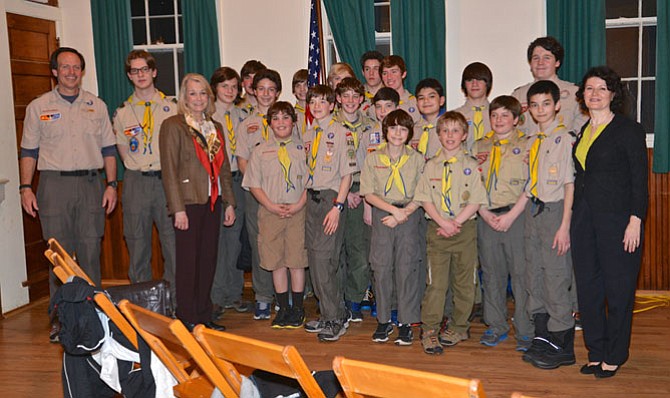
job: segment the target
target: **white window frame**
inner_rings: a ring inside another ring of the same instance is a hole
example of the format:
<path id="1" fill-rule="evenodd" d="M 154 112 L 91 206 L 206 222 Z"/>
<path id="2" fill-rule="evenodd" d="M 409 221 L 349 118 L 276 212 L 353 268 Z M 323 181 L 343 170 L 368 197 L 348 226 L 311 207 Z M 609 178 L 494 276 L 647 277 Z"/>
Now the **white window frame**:
<path id="1" fill-rule="evenodd" d="M 642 17 L 642 0 L 638 0 L 638 17 L 622 17 L 614 19 L 606 19 L 606 29 L 629 28 L 638 28 L 638 42 L 637 69 L 635 77 L 622 77 L 622 81 L 634 81 L 637 83 L 636 108 L 637 123 L 641 123 L 642 82 L 655 81 L 655 76 L 642 76 L 643 27 L 653 26 L 657 26 L 657 17 Z M 653 149 L 654 133 L 649 133 L 646 135 L 647 147 Z"/>
<path id="2" fill-rule="evenodd" d="M 134 45 L 133 50 L 145 50 L 154 53 L 161 52 L 172 53 L 172 56 L 174 72 L 173 80 L 175 89 L 175 97 L 177 97 L 179 93 L 180 84 L 178 58 L 178 53 L 183 53 L 184 46 L 183 41 L 180 36 L 179 25 L 179 17 L 183 15 L 177 13 L 179 0 L 173 0 L 173 5 L 175 12 L 174 16 L 175 32 L 175 39 L 176 43 L 166 44 L 167 43 L 156 44 Z M 152 42 L 150 25 L 149 0 L 143 0 L 145 4 L 145 14 L 143 18 L 145 23 L 146 34 L 147 42 L 150 43 Z M 135 20 L 140 19 L 137 17 L 131 17 L 131 20 Z"/>

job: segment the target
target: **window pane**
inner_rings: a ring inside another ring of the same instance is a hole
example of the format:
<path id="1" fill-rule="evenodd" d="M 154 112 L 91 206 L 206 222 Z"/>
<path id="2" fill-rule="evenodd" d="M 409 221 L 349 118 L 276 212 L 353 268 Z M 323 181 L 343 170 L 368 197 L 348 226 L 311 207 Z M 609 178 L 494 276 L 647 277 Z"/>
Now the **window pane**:
<path id="1" fill-rule="evenodd" d="M 178 49 L 177 52 L 178 72 L 178 81 L 177 85 L 181 84 L 181 81 L 185 74 L 185 65 L 184 60 L 183 49 Z"/>
<path id="2" fill-rule="evenodd" d="M 642 86 L 641 113 L 641 123 L 644 127 L 646 133 L 653 133 L 655 128 L 654 118 L 655 110 L 655 81 L 642 81 Z"/>
<path id="3" fill-rule="evenodd" d="M 638 0 L 606 0 L 606 18 L 609 19 L 623 17 L 638 17 Z"/>
<path id="4" fill-rule="evenodd" d="M 390 11 L 390 7 L 391 6 L 387 5 L 374 6 L 375 14 L 375 32 L 391 32 Z"/>
<path id="5" fill-rule="evenodd" d="M 184 42 L 183 27 L 182 17 L 180 15 L 178 18 L 178 26 L 179 38 L 178 43 L 182 43 Z"/>
<path id="6" fill-rule="evenodd" d="M 173 54 L 172 50 L 168 50 L 164 51 L 151 51 L 152 55 L 155 57 L 158 74 L 155 80 L 155 86 L 167 95 L 175 95 L 176 91 L 174 79 L 174 71 Z"/>
<path id="7" fill-rule="evenodd" d="M 657 16 L 656 0 L 643 0 L 642 3 L 642 16 L 644 17 L 653 16 Z M 668 1 L 666 0 L 661 0 L 664 1 Z"/>
<path id="8" fill-rule="evenodd" d="M 135 17 L 136 16 L 140 16 L 144 17 L 145 15 L 145 1 L 143 0 L 132 0 L 130 1 L 131 11 L 131 16 Z"/>
<path id="9" fill-rule="evenodd" d="M 376 43 L 376 50 L 380 52 L 385 56 L 387 56 L 391 55 L 390 52 L 390 44 L 386 43 L 378 43 L 380 42 Z"/>
<path id="10" fill-rule="evenodd" d="M 174 4 L 173 0 L 149 0 L 149 15 L 153 16 L 162 15 L 175 15 L 174 8 Z"/>
<path id="11" fill-rule="evenodd" d="M 624 114 L 634 120 L 637 120 L 637 98 L 638 100 L 637 91 L 637 81 L 630 81 L 624 82 L 628 87 L 628 96 L 627 100 L 624 105 L 623 112 Z"/>
<path id="12" fill-rule="evenodd" d="M 151 36 L 152 44 L 172 44 L 176 43 L 175 28 L 175 24 L 174 17 L 161 17 L 157 18 L 149 18 Z"/>
<path id="13" fill-rule="evenodd" d="M 656 26 L 643 27 L 642 70 L 642 77 L 648 77 L 655 76 L 656 56 Z"/>
<path id="14" fill-rule="evenodd" d="M 607 64 L 615 70 L 622 77 L 637 77 L 638 32 L 638 28 L 634 28 L 611 28 L 606 30 L 606 39 L 608 51 L 607 52 Z"/>
<path id="15" fill-rule="evenodd" d="M 146 31 L 146 18 L 140 19 L 132 19 L 133 39 L 133 45 L 143 45 L 147 44 Z"/>

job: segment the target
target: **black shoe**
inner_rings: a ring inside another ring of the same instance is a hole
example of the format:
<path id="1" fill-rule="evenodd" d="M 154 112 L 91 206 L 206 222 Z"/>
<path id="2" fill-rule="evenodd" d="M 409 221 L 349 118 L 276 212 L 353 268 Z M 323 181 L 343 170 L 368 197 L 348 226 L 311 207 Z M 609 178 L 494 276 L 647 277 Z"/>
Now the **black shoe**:
<path id="1" fill-rule="evenodd" d="M 303 308 L 292 307 L 287 317 L 286 322 L 286 328 L 294 329 L 299 328 L 304 324 L 305 318 L 305 313 Z"/>
<path id="2" fill-rule="evenodd" d="M 210 329 L 212 329 L 218 331 L 225 331 L 226 329 L 223 325 L 217 324 L 211 321 L 209 322 L 204 323 L 204 326 Z"/>
<path id="3" fill-rule="evenodd" d="M 600 366 L 598 366 L 595 370 L 594 376 L 597 378 L 609 378 L 615 376 L 620 367 L 621 366 L 617 366 L 617 368 L 613 370 L 605 370 Z"/>
<path id="4" fill-rule="evenodd" d="M 576 361 L 574 353 L 574 328 L 569 329 L 557 332 L 549 332 L 550 338 L 550 343 L 545 352 L 531 359 L 531 364 L 534 366 L 543 369 L 553 369 L 567 365 L 573 365 Z"/>
<path id="5" fill-rule="evenodd" d="M 600 363 L 594 365 L 590 365 L 587 363 L 580 368 L 580 373 L 586 375 L 591 375 L 596 373 L 597 369 L 601 369 Z"/>
<path id="6" fill-rule="evenodd" d="M 376 342 L 381 343 L 387 342 L 389 340 L 389 336 L 393 333 L 393 326 L 391 322 L 386 323 L 378 323 L 376 330 L 373 334 L 372 341 Z"/>
<path id="7" fill-rule="evenodd" d="M 413 333 L 411 325 L 407 324 L 401 324 L 398 328 L 398 337 L 395 339 L 394 343 L 399 346 L 407 346 L 412 345 L 413 339 Z"/>
<path id="8" fill-rule="evenodd" d="M 531 363 L 535 357 L 536 358 L 548 351 L 551 344 L 548 339 L 541 337 L 535 337 L 532 341 L 530 346 L 527 351 L 523 353 L 522 357 L 523 361 Z"/>
<path id="9" fill-rule="evenodd" d="M 285 328 L 287 325 L 288 318 L 290 309 L 288 308 L 283 307 L 279 309 L 279 310 L 276 314 L 276 315 L 271 324 L 271 327 L 275 329 Z"/>

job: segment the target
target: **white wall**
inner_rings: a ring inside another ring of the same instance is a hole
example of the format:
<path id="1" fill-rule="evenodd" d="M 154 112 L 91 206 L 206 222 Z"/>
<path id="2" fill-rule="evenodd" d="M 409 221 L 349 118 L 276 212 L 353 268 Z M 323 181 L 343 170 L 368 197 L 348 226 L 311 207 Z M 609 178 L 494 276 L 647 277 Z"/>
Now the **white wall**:
<path id="1" fill-rule="evenodd" d="M 510 94 L 515 88 L 532 80 L 526 56 L 526 50 L 531 41 L 538 37 L 546 35 L 545 1 L 533 0 L 446 0 L 447 62 L 447 109 L 453 109 L 463 104 L 465 98 L 460 90 L 461 72 L 471 62 L 479 61 L 489 66 L 493 73 L 493 87 L 489 100 L 504 94 Z"/>

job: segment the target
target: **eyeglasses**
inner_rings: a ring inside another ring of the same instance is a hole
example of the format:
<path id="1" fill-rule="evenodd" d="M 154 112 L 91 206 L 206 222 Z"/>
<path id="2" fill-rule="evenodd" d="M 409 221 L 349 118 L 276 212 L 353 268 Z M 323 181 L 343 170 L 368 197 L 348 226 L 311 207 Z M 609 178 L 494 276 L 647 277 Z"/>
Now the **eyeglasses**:
<path id="1" fill-rule="evenodd" d="M 140 68 L 131 68 L 128 72 L 132 75 L 136 75 L 140 73 L 141 72 L 144 74 L 148 73 L 150 70 L 151 69 L 147 66 Z"/>

